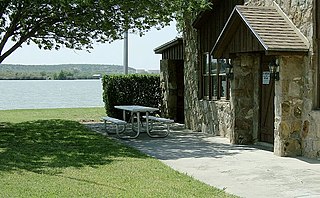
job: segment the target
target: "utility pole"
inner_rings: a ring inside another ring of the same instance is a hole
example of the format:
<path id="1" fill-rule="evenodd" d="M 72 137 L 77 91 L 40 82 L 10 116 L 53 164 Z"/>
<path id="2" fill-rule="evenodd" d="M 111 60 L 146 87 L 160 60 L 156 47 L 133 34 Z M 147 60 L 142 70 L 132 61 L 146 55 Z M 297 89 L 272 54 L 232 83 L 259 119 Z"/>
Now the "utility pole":
<path id="1" fill-rule="evenodd" d="M 124 49 L 123 60 L 124 70 L 124 74 L 127 75 L 128 73 L 128 30 L 124 32 Z"/>

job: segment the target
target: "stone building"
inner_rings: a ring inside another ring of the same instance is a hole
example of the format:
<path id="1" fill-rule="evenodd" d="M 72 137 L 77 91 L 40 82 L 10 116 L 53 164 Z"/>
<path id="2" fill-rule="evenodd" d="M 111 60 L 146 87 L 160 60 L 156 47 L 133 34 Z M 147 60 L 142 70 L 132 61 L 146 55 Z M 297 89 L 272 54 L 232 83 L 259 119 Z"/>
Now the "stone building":
<path id="1" fill-rule="evenodd" d="M 320 43 L 320 2 L 316 0 L 216 0 L 212 0 L 211 10 L 202 11 L 194 21 L 186 18 L 184 26 L 184 67 L 184 120 L 186 127 L 195 131 L 201 131 L 229 138 L 231 143 L 238 144 L 264 144 L 272 146 L 276 155 L 283 156 L 303 156 L 320 159 L 320 95 L 320 58 L 319 53 Z"/>
<path id="2" fill-rule="evenodd" d="M 162 54 L 162 57 L 160 71 L 161 87 L 163 95 L 163 100 L 161 110 L 162 114 L 166 117 L 172 118 L 176 122 L 180 123 L 184 123 L 184 71 L 183 50 L 183 38 L 176 38 L 158 47 L 154 50 L 156 54 Z"/>

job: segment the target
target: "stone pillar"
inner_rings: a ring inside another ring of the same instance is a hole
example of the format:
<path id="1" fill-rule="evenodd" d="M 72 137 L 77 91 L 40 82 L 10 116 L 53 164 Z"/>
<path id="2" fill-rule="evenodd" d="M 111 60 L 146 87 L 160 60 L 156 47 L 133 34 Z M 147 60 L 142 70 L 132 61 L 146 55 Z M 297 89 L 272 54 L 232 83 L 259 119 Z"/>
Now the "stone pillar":
<path id="1" fill-rule="evenodd" d="M 177 92 L 176 69 L 176 65 L 174 60 L 161 60 L 160 65 L 160 79 L 162 92 L 163 104 L 161 108 L 162 116 L 176 120 L 177 114 Z"/>
<path id="2" fill-rule="evenodd" d="M 254 55 L 242 55 L 234 59 L 232 63 L 234 67 L 234 79 L 231 84 L 231 93 L 232 109 L 234 113 L 234 129 L 230 136 L 230 142 L 236 144 L 252 144 L 254 140 L 253 134 L 256 124 L 259 121 L 256 115 L 256 111 L 257 109 L 255 100 L 257 92 L 256 80 L 257 72 L 260 66 L 259 56 Z"/>
<path id="3" fill-rule="evenodd" d="M 314 158 L 320 160 L 320 112 L 317 110 L 315 110 L 310 112 L 308 116 L 304 118 L 302 132 L 302 145 L 303 151 L 302 155 L 307 157 Z"/>
<path id="4" fill-rule="evenodd" d="M 194 131 L 201 131 L 201 122 L 203 119 L 203 115 L 200 111 L 199 96 L 198 98 L 199 92 L 199 77 L 198 52 L 197 33 L 192 26 L 193 18 L 187 15 L 186 14 L 184 24 L 184 30 L 183 34 L 184 40 L 184 102 L 185 124 L 186 128 L 190 129 Z"/>
<path id="5" fill-rule="evenodd" d="M 304 58 L 300 56 L 286 56 L 279 58 L 280 70 L 280 80 L 275 82 L 275 131 L 274 154 L 281 156 L 297 156 L 301 155 L 301 140 L 302 126 L 303 94 L 303 90 Z"/>

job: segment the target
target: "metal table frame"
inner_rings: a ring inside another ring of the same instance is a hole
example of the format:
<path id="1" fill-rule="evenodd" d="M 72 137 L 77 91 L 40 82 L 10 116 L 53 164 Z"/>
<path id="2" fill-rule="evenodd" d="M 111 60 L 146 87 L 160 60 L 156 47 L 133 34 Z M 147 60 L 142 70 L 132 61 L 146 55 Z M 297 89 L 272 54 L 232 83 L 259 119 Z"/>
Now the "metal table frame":
<path id="1" fill-rule="evenodd" d="M 150 113 L 152 113 L 156 111 L 160 111 L 158 110 L 160 109 L 151 107 L 136 105 L 118 105 L 113 107 L 117 109 L 123 110 L 123 120 L 126 120 L 126 111 L 131 112 L 131 116 L 132 128 L 135 132 L 134 125 L 134 119 L 133 117 L 135 113 L 137 117 L 137 128 L 136 135 L 129 138 L 137 138 L 140 134 L 141 130 L 141 126 L 140 113 L 146 113 L 146 130 L 147 134 L 151 137 L 158 137 L 160 136 L 155 136 L 151 134 L 150 135 L 149 121 L 148 117 Z"/>

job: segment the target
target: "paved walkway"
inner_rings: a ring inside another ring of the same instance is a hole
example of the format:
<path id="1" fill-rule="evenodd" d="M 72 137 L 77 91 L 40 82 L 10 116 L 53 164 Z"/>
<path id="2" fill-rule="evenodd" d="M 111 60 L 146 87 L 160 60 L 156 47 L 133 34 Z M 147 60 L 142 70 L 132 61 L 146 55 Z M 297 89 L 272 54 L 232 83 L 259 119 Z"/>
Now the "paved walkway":
<path id="1" fill-rule="evenodd" d="M 158 139 L 149 137 L 145 134 L 141 134 L 137 139 L 129 140 L 122 140 L 122 142 L 138 149 L 160 160 L 164 163 L 176 170 L 187 174 L 210 185 L 223 189 L 227 192 L 238 196 L 252 198 L 274 197 L 320 198 L 320 161 L 303 158 L 286 158 L 276 156 L 271 152 L 248 146 L 231 145 L 226 138 L 214 137 L 207 134 L 185 130 L 176 126 L 170 136 Z"/>

